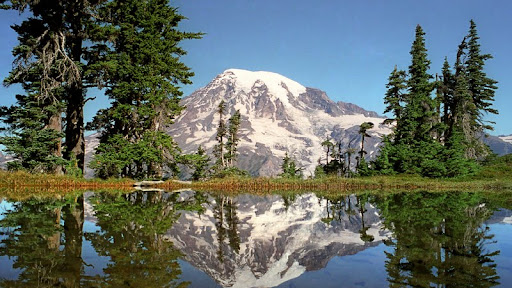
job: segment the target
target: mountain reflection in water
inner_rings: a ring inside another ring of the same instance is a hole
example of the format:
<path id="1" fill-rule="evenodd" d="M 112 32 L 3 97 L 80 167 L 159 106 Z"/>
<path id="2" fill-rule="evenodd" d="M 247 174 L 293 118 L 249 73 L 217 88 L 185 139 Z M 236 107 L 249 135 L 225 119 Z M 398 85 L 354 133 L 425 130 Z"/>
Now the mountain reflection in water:
<path id="1" fill-rule="evenodd" d="M 512 248 L 507 241 L 512 235 L 511 195 L 503 193 L 412 193 L 378 194 L 367 193 L 334 197 L 312 194 L 295 194 L 259 196 L 251 195 L 230 196 L 189 191 L 171 192 L 138 192 L 124 194 L 93 192 L 49 199 L 34 198 L 17 202 L 3 200 L 0 205 L 0 287 L 312 287 L 400 287 L 407 286 L 422 287 L 471 286 L 486 287 L 512 285 Z"/>

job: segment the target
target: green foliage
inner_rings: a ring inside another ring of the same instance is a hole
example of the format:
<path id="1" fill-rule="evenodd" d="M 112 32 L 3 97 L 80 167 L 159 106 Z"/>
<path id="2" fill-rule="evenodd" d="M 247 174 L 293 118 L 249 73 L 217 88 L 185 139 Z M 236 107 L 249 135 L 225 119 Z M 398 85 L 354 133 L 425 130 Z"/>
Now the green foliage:
<path id="1" fill-rule="evenodd" d="M 416 37 L 411 50 L 412 61 L 407 75 L 395 67 L 389 79 L 388 90 L 384 99 L 387 105 L 386 112 L 393 112 L 395 119 L 387 119 L 385 123 L 397 122 L 393 134 L 388 138 L 384 139 L 380 154 L 373 164 L 379 174 L 406 173 L 417 174 L 428 177 L 455 177 L 473 174 L 479 169 L 475 159 L 480 159 L 488 153 L 488 149 L 479 139 L 483 130 L 490 128 L 482 123 L 482 113 L 497 113 L 491 106 L 493 99 L 496 81 L 486 77 L 483 68 L 484 61 L 492 57 L 488 55 L 481 55 L 474 22 L 471 21 L 470 33 L 459 46 L 453 74 L 446 58 L 442 70 L 442 79 L 431 82 L 432 77 L 428 72 L 430 64 L 425 46 L 424 33 L 419 25 L 416 29 Z M 434 99 L 431 94 L 435 87 L 437 91 Z M 402 93 L 406 88 L 408 93 Z"/>
<path id="2" fill-rule="evenodd" d="M 209 176 L 208 165 L 209 167 L 210 157 L 206 153 L 206 151 L 199 145 L 197 152 L 193 154 L 182 155 L 183 163 L 193 169 L 192 176 L 192 180 L 201 180 L 205 179 Z"/>
<path id="3" fill-rule="evenodd" d="M 214 177 L 219 178 L 223 178 L 229 176 L 243 176 L 248 175 L 248 172 L 235 167 L 235 164 L 237 157 L 238 144 L 240 140 L 238 133 L 241 123 L 241 115 L 238 109 L 228 120 L 228 124 L 223 120 L 226 112 L 226 105 L 223 99 L 218 106 L 219 122 L 216 135 L 217 144 L 214 146 L 213 153 L 216 160 L 213 167 L 214 173 Z"/>
<path id="4" fill-rule="evenodd" d="M 107 45 L 97 45 L 93 47 L 94 52 L 90 56 L 95 69 L 91 70 L 91 77 L 100 77 L 109 83 L 105 93 L 112 100 L 112 107 L 100 110 L 92 122 L 88 124 L 88 129 L 95 129 L 101 132 L 100 145 L 97 150 L 97 154 L 91 166 L 99 177 L 161 178 L 164 172 L 174 175 L 178 174 L 179 149 L 170 136 L 166 135 L 164 131 L 180 113 L 184 107 L 178 105 L 182 93 L 178 85 L 191 83 L 190 79 L 194 74 L 179 59 L 187 53 L 179 45 L 182 40 L 200 38 L 201 33 L 191 33 L 179 31 L 176 27 L 185 18 L 164 0 L 151 0 L 139 1 L 107 1 L 99 12 L 101 16 L 92 29 L 107 39 Z"/>
<path id="5" fill-rule="evenodd" d="M 74 154 L 71 154 L 71 159 L 67 161 L 66 165 L 65 166 L 65 170 L 66 174 L 71 176 L 74 177 L 80 178 L 84 175 L 82 175 L 82 171 L 78 166 L 78 162 Z"/>
<path id="6" fill-rule="evenodd" d="M 357 174 L 361 176 L 369 176 L 373 175 L 373 171 L 369 166 L 365 159 L 366 158 L 361 158 L 357 167 Z"/>
<path id="7" fill-rule="evenodd" d="M 296 166 L 296 164 L 294 160 L 289 157 L 287 152 L 286 151 L 284 159 L 283 157 L 283 162 L 281 166 L 282 171 L 284 171 L 278 176 L 285 178 L 294 178 L 299 179 L 303 178 L 302 170 Z"/>
<path id="8" fill-rule="evenodd" d="M 493 213 L 494 207 L 479 195 L 474 193 L 397 193 L 387 196 L 380 195 L 375 197 L 375 204 L 382 214 L 384 227 L 392 232 L 392 238 L 384 242 L 390 248 L 386 254 L 386 268 L 390 285 L 394 287 L 410 286 L 419 287 L 456 285 L 462 287 L 469 287 L 478 282 L 480 286 L 489 287 L 497 285 L 499 277 L 495 268 L 494 258 L 500 252 L 486 249 L 486 243 L 491 242 L 494 236 L 489 233 L 485 223 Z"/>
<path id="9" fill-rule="evenodd" d="M 224 156 L 226 162 L 229 167 L 233 167 L 236 161 L 237 157 L 238 144 L 240 140 L 238 133 L 240 126 L 241 117 L 240 110 L 237 110 L 228 120 L 227 138 L 226 147 L 226 152 Z"/>
<path id="10" fill-rule="evenodd" d="M 386 106 L 384 113 L 392 112 L 395 117 L 392 119 L 386 119 L 385 122 L 390 123 L 397 119 L 401 118 L 402 106 L 407 96 L 405 93 L 406 87 L 406 72 L 402 70 L 398 70 L 396 66 L 395 67 L 388 79 L 388 84 L 386 84 L 386 88 L 388 89 L 384 98 L 384 103 Z"/>
<path id="11" fill-rule="evenodd" d="M 215 171 L 212 175 L 213 178 L 236 178 L 240 177 L 244 178 L 246 177 L 250 177 L 250 173 L 246 171 L 236 167 L 228 167 L 219 171 Z"/>
<path id="12" fill-rule="evenodd" d="M 224 100 L 221 100 L 218 106 L 219 122 L 217 129 L 216 138 L 217 144 L 214 146 L 213 153 L 216 159 L 214 167 L 214 171 L 219 171 L 223 169 L 227 166 L 225 159 L 224 160 L 225 154 L 225 145 L 224 140 L 227 136 L 227 130 L 225 121 L 223 119 L 225 113 L 225 109 L 226 109 Z"/>
<path id="13" fill-rule="evenodd" d="M 115 135 L 99 145 L 96 150 L 96 154 L 91 162 L 90 167 L 95 170 L 96 176 L 101 178 L 122 177 L 131 177 L 141 179 L 154 177 L 157 174 L 155 168 L 166 173 L 169 176 L 176 176 L 179 172 L 178 164 L 182 162 L 180 156 L 181 151 L 177 145 L 170 136 L 163 132 L 154 132 L 148 131 L 143 134 L 141 140 L 135 143 L 132 143 L 119 134 Z"/>
<path id="14" fill-rule="evenodd" d="M 36 173 L 54 173 L 67 162 L 60 156 L 60 149 L 62 133 L 59 131 L 49 127 L 50 120 L 60 106 L 58 103 L 51 105 L 38 101 L 36 95 L 28 94 L 30 95 L 17 95 L 17 103 L 9 107 L 0 107 L 0 119 L 8 126 L 2 129 L 8 133 L 4 136 L 0 137 L 0 144 L 5 145 L 5 152 L 13 156 L 15 160 L 8 163 L 8 170 L 24 170 Z"/>
<path id="15" fill-rule="evenodd" d="M 326 172 L 325 174 L 324 165 L 320 164 L 315 167 L 314 176 L 315 179 L 321 179 L 326 177 L 327 176 Z"/>

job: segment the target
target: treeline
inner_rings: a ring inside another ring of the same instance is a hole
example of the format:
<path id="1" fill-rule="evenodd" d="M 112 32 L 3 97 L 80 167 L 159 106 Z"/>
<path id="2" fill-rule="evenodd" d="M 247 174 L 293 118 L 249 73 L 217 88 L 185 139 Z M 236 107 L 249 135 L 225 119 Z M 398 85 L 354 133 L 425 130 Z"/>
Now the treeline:
<path id="1" fill-rule="evenodd" d="M 84 105 L 92 98 L 86 97 L 91 88 L 104 89 L 111 102 L 111 107 L 99 111 L 87 128 L 100 131 L 100 143 L 91 166 L 99 177 L 161 177 L 163 171 L 177 172 L 177 161 L 181 156 L 181 151 L 171 137 L 164 132 L 184 107 L 179 105 L 181 93 L 179 85 L 190 83 L 191 71 L 179 58 L 187 53 L 179 45 L 182 40 L 201 38 L 201 33 L 183 32 L 177 29 L 179 22 L 185 18 L 165 0 L 153 0 L 37 1 L 33 0 L 11 1 L 0 0 L 1 8 L 17 11 L 26 17 L 23 22 L 12 26 L 18 35 L 18 44 L 13 50 L 15 61 L 11 73 L 4 81 L 5 85 L 20 84 L 26 93 L 16 96 L 17 103 L 9 107 L 0 107 L 0 117 L 4 124 L 4 134 L 0 139 L 7 153 L 14 156 L 14 161 L 7 163 L 10 170 L 27 170 L 31 172 L 82 175 L 85 166 L 84 117 Z"/>

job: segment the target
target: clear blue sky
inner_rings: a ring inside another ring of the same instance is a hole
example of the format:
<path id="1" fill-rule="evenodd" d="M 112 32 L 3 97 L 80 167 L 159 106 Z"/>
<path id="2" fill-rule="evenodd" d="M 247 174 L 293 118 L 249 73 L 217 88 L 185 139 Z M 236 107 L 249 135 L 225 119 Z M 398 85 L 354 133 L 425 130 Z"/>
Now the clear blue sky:
<path id="1" fill-rule="evenodd" d="M 387 0 L 346 1 L 324 0 L 315 1 L 293 0 L 173 0 L 170 5 L 179 7 L 179 12 L 189 18 L 180 24 L 180 28 L 185 31 L 206 33 L 201 40 L 185 41 L 182 46 L 189 52 L 182 60 L 196 73 L 192 84 L 182 88 L 186 95 L 205 85 L 218 74 L 229 68 L 270 71 L 279 73 L 304 85 L 326 91 L 330 98 L 336 101 L 351 102 L 380 114 L 384 111 L 383 97 L 388 76 L 395 65 L 406 70 L 410 62 L 409 53 L 416 25 L 420 24 L 426 33 L 426 41 L 432 74 L 439 72 L 446 55 L 452 65 L 458 45 L 467 32 L 470 18 L 476 22 L 479 34 L 482 52 L 493 54 L 494 58 L 486 62 L 486 73 L 500 82 L 495 98 L 495 107 L 500 111 L 500 115 L 486 118 L 496 122 L 494 135 L 512 134 L 512 115 L 508 110 L 512 105 L 512 83 L 509 70 L 512 66 L 512 1 L 504 0 L 478 1 L 474 0 L 424 1 L 403 0 L 399 1 Z M 2 40 L 0 44 L 0 78 L 4 78 L 10 69 L 12 61 L 10 51 L 16 43 L 16 36 L 8 26 L 21 18 L 10 12 L 0 11 L 0 31 Z M 108 105 L 108 100 L 101 96 L 86 105 L 86 118 L 91 119 L 97 109 Z M 7 89 L 0 87 L 0 104 L 13 103 L 16 87 Z M 97 91 L 91 91 L 95 95 L 102 95 Z"/>

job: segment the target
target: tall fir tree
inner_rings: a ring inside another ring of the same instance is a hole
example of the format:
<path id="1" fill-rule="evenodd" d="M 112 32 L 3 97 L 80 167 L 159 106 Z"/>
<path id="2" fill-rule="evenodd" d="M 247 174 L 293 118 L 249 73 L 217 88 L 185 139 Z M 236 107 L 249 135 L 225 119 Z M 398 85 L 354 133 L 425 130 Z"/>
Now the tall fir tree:
<path id="1" fill-rule="evenodd" d="M 106 94 L 112 101 L 112 107 L 100 111 L 88 128 L 101 130 L 101 145 L 112 149 L 99 149 L 96 158 L 96 170 L 102 165 L 110 166 L 109 159 L 119 152 L 114 144 L 122 138 L 132 147 L 133 161 L 123 163 L 123 167 L 117 167 L 123 173 L 108 176 L 161 177 L 165 169 L 174 174 L 180 151 L 170 136 L 165 133 L 166 129 L 180 113 L 184 107 L 180 106 L 179 101 L 182 93 L 178 85 L 191 83 L 190 79 L 194 74 L 179 58 L 187 53 L 179 45 L 184 39 L 196 39 L 201 37 L 201 33 L 182 32 L 176 28 L 179 22 L 185 18 L 175 8 L 168 5 L 168 0 L 153 0 L 133 1 L 109 1 L 102 9 L 101 22 L 96 23 L 95 29 L 108 36 L 109 41 L 107 46 L 101 45 L 96 46 L 97 56 L 94 62 L 96 66 L 104 67 L 103 79 L 108 83 Z"/>
<path id="2" fill-rule="evenodd" d="M 405 122 L 405 129 L 409 135 L 407 141 L 414 141 L 418 142 L 427 141 L 431 141 L 431 137 L 436 110 L 436 106 L 432 97 L 432 93 L 434 89 L 434 83 L 430 81 L 433 77 L 429 72 L 431 62 L 427 57 L 427 51 L 425 44 L 424 32 L 419 24 L 416 28 L 416 36 L 411 49 L 410 54 L 412 57 L 412 62 L 409 68 L 409 77 L 407 81 L 408 90 L 407 103 L 403 116 L 401 120 Z"/>
<path id="3" fill-rule="evenodd" d="M 278 175 L 284 178 L 302 178 L 302 172 L 300 168 L 298 168 L 295 162 L 292 158 L 291 159 L 286 151 L 281 168 L 283 172 Z"/>
<path id="4" fill-rule="evenodd" d="M 216 162 L 214 166 L 214 170 L 221 171 L 227 167 L 225 157 L 225 145 L 224 141 L 227 136 L 227 129 L 226 124 L 224 120 L 225 112 L 226 108 L 224 100 L 221 100 L 218 106 L 219 122 L 217 129 L 216 135 L 216 139 L 217 143 L 214 147 L 213 153 L 216 159 Z"/>
<path id="5" fill-rule="evenodd" d="M 237 159 L 238 144 L 240 140 L 238 133 L 240 126 L 241 122 L 241 117 L 240 110 L 238 110 L 228 119 L 227 137 L 226 148 L 225 159 L 228 167 L 233 167 Z"/>
<path id="6" fill-rule="evenodd" d="M 11 1 L 0 1 L 1 8 L 15 10 L 21 13 L 25 13 L 28 17 L 21 25 L 13 27 L 20 36 L 20 44 L 15 50 L 16 61 L 11 76 L 12 83 L 21 83 L 26 81 L 27 71 L 40 70 L 38 78 L 40 92 L 38 96 L 42 103 L 53 103 L 63 101 L 65 105 L 65 148 L 63 152 L 66 159 L 76 159 L 78 168 L 83 171 L 85 152 L 83 111 L 86 100 L 86 86 L 97 86 L 86 81 L 85 73 L 89 70 L 84 58 L 86 49 L 85 44 L 95 32 L 88 29 L 96 10 L 104 0 L 82 1 L 37 1 L 33 0 Z M 50 122 L 55 126 L 55 130 L 59 132 L 61 111 L 56 111 Z M 54 94 L 55 89 L 65 91 L 58 97 Z"/>
<path id="7" fill-rule="evenodd" d="M 468 35 L 466 60 L 464 66 L 467 75 L 468 89 L 472 99 L 471 105 L 468 111 L 469 123 L 471 132 L 466 134 L 466 140 L 469 146 L 466 150 L 466 158 L 479 159 L 489 154 L 488 148 L 480 139 L 487 130 L 493 130 L 492 122 L 485 121 L 484 116 L 489 113 L 498 115 L 498 111 L 492 107 L 497 86 L 497 81 L 488 77 L 484 71 L 485 61 L 494 58 L 489 54 L 482 54 L 475 22 L 471 19 L 470 27 Z"/>
<path id="8" fill-rule="evenodd" d="M 423 29 L 418 25 L 415 32 L 415 36 L 410 53 L 412 60 L 408 70 L 407 78 L 404 72 L 400 72 L 395 68 L 391 75 L 387 86 L 388 90 L 385 97 L 385 101 L 387 105 L 386 112 L 392 112 L 396 118 L 396 125 L 391 139 L 387 141 L 381 149 L 386 152 L 381 154 L 377 160 L 379 164 L 375 165 L 383 174 L 391 171 L 388 167 L 399 173 L 417 173 L 428 176 L 435 176 L 443 173 L 443 168 L 435 161 L 442 148 L 438 138 L 441 133 L 439 122 L 439 110 L 436 100 L 432 96 L 436 83 L 430 80 L 434 77 L 429 72 L 431 62 L 428 60 Z M 407 93 L 401 92 L 406 89 Z"/>
<path id="9" fill-rule="evenodd" d="M 403 107 L 405 101 L 407 96 L 405 91 L 407 87 L 406 82 L 406 72 L 402 70 L 398 70 L 396 66 L 388 78 L 388 82 L 386 85 L 387 90 L 386 94 L 384 98 L 384 103 L 386 106 L 384 113 L 388 113 L 391 112 L 395 118 L 386 119 L 384 123 L 391 123 L 396 121 L 401 118 Z"/>

